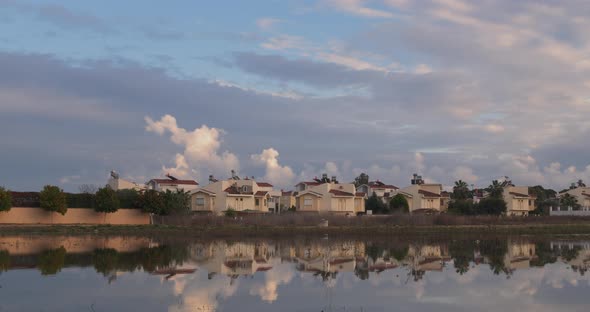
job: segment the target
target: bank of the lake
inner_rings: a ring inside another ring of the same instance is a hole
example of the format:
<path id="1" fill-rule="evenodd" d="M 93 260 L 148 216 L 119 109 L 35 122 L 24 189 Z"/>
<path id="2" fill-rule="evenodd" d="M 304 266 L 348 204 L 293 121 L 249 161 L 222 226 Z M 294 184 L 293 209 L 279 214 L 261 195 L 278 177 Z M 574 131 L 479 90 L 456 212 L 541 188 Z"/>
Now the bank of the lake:
<path id="1" fill-rule="evenodd" d="M 537 224 L 533 225 L 474 225 L 398 226 L 330 226 L 326 227 L 312 226 L 268 226 L 246 225 L 202 226 L 154 225 L 14 225 L 0 225 L 0 235 L 111 235 L 166 236 L 206 237 L 214 238 L 235 237 L 273 237 L 320 236 L 324 235 L 365 237 L 386 236 L 466 236 L 472 237 L 502 235 L 560 235 L 567 236 L 590 235 L 590 224 L 550 224 L 542 225 Z"/>

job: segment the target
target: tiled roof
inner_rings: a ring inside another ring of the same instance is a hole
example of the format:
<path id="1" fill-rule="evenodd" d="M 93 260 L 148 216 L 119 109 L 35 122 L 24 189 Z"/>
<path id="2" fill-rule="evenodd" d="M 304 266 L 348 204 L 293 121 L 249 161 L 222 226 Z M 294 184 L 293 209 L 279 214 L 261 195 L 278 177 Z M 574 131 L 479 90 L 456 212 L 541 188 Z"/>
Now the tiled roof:
<path id="1" fill-rule="evenodd" d="M 267 192 L 269 191 L 257 191 L 255 195 L 255 196 L 260 197 L 264 196 L 269 193 Z"/>
<path id="2" fill-rule="evenodd" d="M 198 183 L 196 181 L 192 180 L 180 180 L 162 179 L 154 179 L 150 180 L 153 181 L 159 184 L 172 185 L 198 185 Z"/>
<path id="3" fill-rule="evenodd" d="M 373 185 L 372 183 L 368 185 L 372 188 L 383 189 L 399 189 L 399 188 L 393 185 L 387 185 L 382 183 L 374 184 Z"/>
<path id="4" fill-rule="evenodd" d="M 529 195 L 528 194 L 524 194 L 515 192 L 509 192 L 510 195 L 513 195 L 519 197 L 529 197 Z"/>
<path id="5" fill-rule="evenodd" d="M 256 182 L 259 187 L 273 187 L 273 185 L 269 183 L 265 182 Z"/>
<path id="6" fill-rule="evenodd" d="M 426 196 L 427 197 L 441 197 L 441 195 L 436 193 L 431 192 L 424 190 L 419 190 L 418 193 Z"/>
<path id="7" fill-rule="evenodd" d="M 356 192 L 355 196 L 356 195 L 358 197 L 364 197 L 366 194 L 363 192 Z"/>
<path id="8" fill-rule="evenodd" d="M 330 193 L 335 195 L 338 196 L 355 196 L 355 195 L 351 193 L 338 190 L 330 190 Z"/>

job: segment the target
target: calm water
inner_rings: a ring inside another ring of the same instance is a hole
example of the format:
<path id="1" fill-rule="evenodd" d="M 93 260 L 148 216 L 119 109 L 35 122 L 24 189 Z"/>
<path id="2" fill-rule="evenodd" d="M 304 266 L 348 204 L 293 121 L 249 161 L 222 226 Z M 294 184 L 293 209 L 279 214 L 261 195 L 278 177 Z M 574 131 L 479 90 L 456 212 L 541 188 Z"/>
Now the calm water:
<path id="1" fill-rule="evenodd" d="M 0 311 L 300 311 L 590 311 L 590 281 L 586 272 L 590 264 L 590 240 L 542 240 L 518 237 L 486 240 L 386 240 L 376 241 L 335 239 L 265 240 L 165 241 L 146 238 L 42 237 L 0 237 Z"/>

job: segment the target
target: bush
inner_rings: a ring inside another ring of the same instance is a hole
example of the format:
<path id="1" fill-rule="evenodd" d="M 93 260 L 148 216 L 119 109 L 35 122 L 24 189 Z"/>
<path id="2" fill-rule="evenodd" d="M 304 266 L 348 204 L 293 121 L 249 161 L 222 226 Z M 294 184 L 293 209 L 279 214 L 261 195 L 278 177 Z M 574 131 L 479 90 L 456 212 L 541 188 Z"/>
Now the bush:
<path id="1" fill-rule="evenodd" d="M 224 213 L 226 217 L 230 217 L 233 218 L 237 216 L 237 212 L 233 209 L 232 208 L 228 208 L 225 212 L 226 213 Z"/>
<path id="2" fill-rule="evenodd" d="M 10 254 L 6 251 L 4 250 L 0 250 L 0 272 L 7 271 L 10 267 L 11 262 L 10 258 Z"/>
<path id="3" fill-rule="evenodd" d="M 119 190 L 115 192 L 117 192 L 117 196 L 120 202 L 120 207 L 124 209 L 125 208 L 141 208 L 140 197 L 140 196 L 139 192 L 133 189 L 127 189 L 123 190 Z"/>
<path id="4" fill-rule="evenodd" d="M 375 214 L 386 214 L 390 213 L 390 210 L 388 206 L 379 198 L 377 196 L 374 192 L 366 201 L 365 204 L 365 211 L 370 210 Z"/>
<path id="5" fill-rule="evenodd" d="M 11 193 L 4 188 L 5 187 L 0 187 L 0 212 L 6 211 L 10 211 L 10 210 L 12 206 L 12 198 Z"/>
<path id="6" fill-rule="evenodd" d="M 162 196 L 160 192 L 153 190 L 145 190 L 139 197 L 139 205 L 143 211 L 149 213 L 158 215 L 162 214 L 163 206 L 164 208 L 164 201 Z"/>
<path id="7" fill-rule="evenodd" d="M 401 194 L 396 194 L 391 200 L 389 204 L 391 211 L 394 212 L 409 213 L 409 205 L 407 199 Z"/>
<path id="8" fill-rule="evenodd" d="M 476 211 L 477 214 L 496 215 L 501 215 L 507 212 L 507 203 L 501 198 L 497 198 L 489 197 L 483 199 L 478 203 Z"/>
<path id="9" fill-rule="evenodd" d="M 161 194 L 163 199 L 163 208 L 160 214 L 162 215 L 181 214 L 188 213 L 190 210 L 190 196 L 188 192 L 182 190 L 178 190 L 175 192 L 169 191 L 171 190 L 167 190 Z"/>
<path id="10" fill-rule="evenodd" d="M 114 213 L 119 209 L 120 205 L 119 199 L 116 193 L 111 187 L 107 186 L 99 189 L 96 194 L 95 201 L 95 211 L 99 212 L 108 213 Z"/>
<path id="11" fill-rule="evenodd" d="M 67 206 L 73 208 L 94 208 L 95 200 L 95 195 L 93 194 L 86 193 L 76 194 L 68 193 L 67 192 L 66 197 Z"/>
<path id="12" fill-rule="evenodd" d="M 449 212 L 453 214 L 460 215 L 472 215 L 476 214 L 476 207 L 477 207 L 472 200 L 453 200 L 449 205 Z"/>
<path id="13" fill-rule="evenodd" d="M 67 212 L 67 205 L 66 196 L 60 188 L 56 186 L 46 185 L 40 193 L 39 195 L 40 199 L 40 207 L 46 210 L 53 212 L 57 212 L 63 215 Z"/>

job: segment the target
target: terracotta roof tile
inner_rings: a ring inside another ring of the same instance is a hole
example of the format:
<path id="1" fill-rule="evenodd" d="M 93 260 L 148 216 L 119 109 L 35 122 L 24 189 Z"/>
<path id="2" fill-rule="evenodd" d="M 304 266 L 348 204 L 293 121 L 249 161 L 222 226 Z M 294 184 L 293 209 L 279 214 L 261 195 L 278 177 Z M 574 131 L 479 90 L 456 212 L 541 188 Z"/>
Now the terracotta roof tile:
<path id="1" fill-rule="evenodd" d="M 332 194 L 333 194 L 337 196 L 355 196 L 355 195 L 351 193 L 338 190 L 332 190 L 328 191 Z"/>
<path id="2" fill-rule="evenodd" d="M 159 184 L 172 185 L 198 185 L 198 183 L 196 181 L 192 180 L 180 180 L 162 179 L 154 179 L 150 180 L 153 181 Z"/>
<path id="3" fill-rule="evenodd" d="M 441 197 L 441 195 L 436 193 L 431 192 L 424 190 L 419 190 L 418 193 L 424 195 L 428 197 Z"/>
<path id="4" fill-rule="evenodd" d="M 269 193 L 267 192 L 269 191 L 257 191 L 255 195 L 255 196 L 260 197 L 264 196 Z"/>
<path id="5" fill-rule="evenodd" d="M 527 194 L 525 194 L 514 192 L 509 192 L 510 195 L 513 195 L 519 197 L 531 197 Z"/>
<path id="6" fill-rule="evenodd" d="M 360 197 L 364 197 L 366 194 L 363 192 L 356 192 L 355 196 Z"/>
<path id="7" fill-rule="evenodd" d="M 269 183 L 265 182 L 256 182 L 259 187 L 273 187 L 273 185 Z"/>

